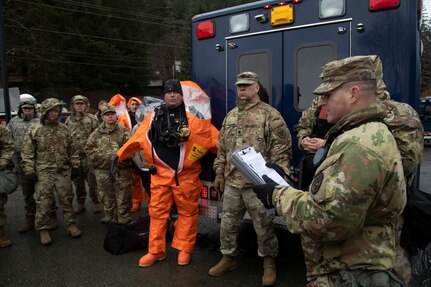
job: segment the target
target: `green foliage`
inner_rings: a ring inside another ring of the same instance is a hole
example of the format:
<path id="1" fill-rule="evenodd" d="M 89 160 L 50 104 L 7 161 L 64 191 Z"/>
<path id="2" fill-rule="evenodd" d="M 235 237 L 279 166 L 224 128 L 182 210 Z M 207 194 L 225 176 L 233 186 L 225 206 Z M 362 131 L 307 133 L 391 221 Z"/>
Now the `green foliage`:
<path id="1" fill-rule="evenodd" d="M 225 0 L 214 1 L 202 0 L 130 0 L 126 1 L 110 0 L 52 0 L 48 1 L 38 0 L 10 0 L 4 2 L 8 67 L 10 78 L 20 84 L 22 89 L 46 96 L 55 96 L 65 90 L 76 92 L 96 90 L 103 90 L 128 94 L 141 93 L 150 80 L 163 80 L 174 77 L 185 79 L 191 79 L 191 20 L 194 15 L 251 1 Z M 181 61 L 181 72 L 173 71 L 174 61 Z"/>

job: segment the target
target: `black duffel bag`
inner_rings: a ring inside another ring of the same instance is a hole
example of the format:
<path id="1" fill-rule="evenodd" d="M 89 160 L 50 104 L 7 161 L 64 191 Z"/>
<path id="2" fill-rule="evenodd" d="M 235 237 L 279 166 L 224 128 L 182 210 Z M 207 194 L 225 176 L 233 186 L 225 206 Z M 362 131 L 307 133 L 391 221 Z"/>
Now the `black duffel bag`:
<path id="1" fill-rule="evenodd" d="M 115 255 L 126 253 L 135 250 L 147 248 L 148 245 L 150 217 L 148 216 L 138 218 L 138 219 L 127 224 L 120 224 L 113 222 L 106 222 L 107 232 L 104 241 L 103 245 L 105 250 Z"/>

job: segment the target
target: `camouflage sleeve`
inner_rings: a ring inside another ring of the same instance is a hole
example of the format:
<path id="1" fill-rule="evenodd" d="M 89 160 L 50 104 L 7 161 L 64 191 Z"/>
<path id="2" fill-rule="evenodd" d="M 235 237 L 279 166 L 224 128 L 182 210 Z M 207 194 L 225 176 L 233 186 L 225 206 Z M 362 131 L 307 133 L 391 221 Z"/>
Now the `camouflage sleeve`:
<path id="1" fill-rule="evenodd" d="M 99 124 L 98 120 L 96 116 L 92 115 L 92 131 L 96 130 L 98 128 Z"/>
<path id="2" fill-rule="evenodd" d="M 292 233 L 303 234 L 321 242 L 329 242 L 344 240 L 352 235 L 364 225 L 365 218 L 372 202 L 376 196 L 375 191 L 376 186 L 381 186 L 387 179 L 388 173 L 384 170 L 385 163 L 373 151 L 356 144 L 346 143 L 342 152 L 335 153 L 325 159 L 318 169 L 310 187 L 310 192 L 303 192 L 290 187 L 277 187 L 273 195 L 273 200 L 277 211 L 286 221 L 289 229 Z"/>
<path id="3" fill-rule="evenodd" d="M 68 137 L 68 154 L 70 161 L 71 167 L 74 168 L 79 168 L 81 164 L 80 158 L 79 156 L 79 152 L 76 146 L 76 144 L 74 139 L 72 136 L 71 132 L 68 130 L 67 129 Z"/>
<path id="4" fill-rule="evenodd" d="M 275 163 L 282 167 L 286 173 L 290 174 L 290 161 L 292 157 L 292 141 L 290 132 L 284 120 L 281 115 L 277 112 L 276 114 L 272 114 L 268 119 L 267 122 L 269 130 L 268 141 L 270 154 L 269 157 L 270 161 Z"/>
<path id="5" fill-rule="evenodd" d="M 85 147 L 85 151 L 87 155 L 90 159 L 92 163 L 93 166 L 96 167 L 100 166 L 102 164 L 100 156 L 102 154 L 97 150 L 96 137 L 97 133 L 95 130 L 90 136 L 87 141 Z"/>
<path id="6" fill-rule="evenodd" d="M 309 108 L 302 112 L 302 115 L 297 126 L 297 133 L 298 145 L 301 150 L 302 148 L 300 144 L 300 143 L 302 139 L 311 135 L 312 135 L 314 127 L 316 120 L 316 112 L 319 107 L 320 103 L 320 97 L 316 97 L 312 102 L 311 106 Z"/>
<path id="7" fill-rule="evenodd" d="M 224 175 L 225 169 L 227 162 L 226 156 L 227 154 L 225 148 L 225 143 L 224 139 L 225 139 L 224 133 L 225 129 L 225 126 L 226 118 L 223 122 L 222 127 L 219 132 L 218 140 L 217 145 L 217 156 L 214 162 L 213 169 L 216 174 L 220 174 Z"/>
<path id="8" fill-rule="evenodd" d="M 0 170 L 4 169 L 7 166 L 11 159 L 14 151 L 11 134 L 10 133 L 7 129 L 2 126 L 0 126 Z"/>
<path id="9" fill-rule="evenodd" d="M 25 174 L 30 174 L 35 173 L 35 169 L 36 149 L 36 145 L 33 140 L 33 138 L 37 131 L 37 129 L 31 130 L 30 128 L 26 133 L 23 140 L 21 151 L 21 165 Z"/>
<path id="10" fill-rule="evenodd" d="M 416 111 L 410 106 L 408 104 L 396 102 L 391 100 L 383 101 L 389 111 L 389 113 L 385 116 L 384 121 L 389 128 L 395 139 L 402 158 L 403 167 L 405 176 L 407 177 L 413 173 L 421 161 L 423 153 L 424 143 L 424 128 Z"/>

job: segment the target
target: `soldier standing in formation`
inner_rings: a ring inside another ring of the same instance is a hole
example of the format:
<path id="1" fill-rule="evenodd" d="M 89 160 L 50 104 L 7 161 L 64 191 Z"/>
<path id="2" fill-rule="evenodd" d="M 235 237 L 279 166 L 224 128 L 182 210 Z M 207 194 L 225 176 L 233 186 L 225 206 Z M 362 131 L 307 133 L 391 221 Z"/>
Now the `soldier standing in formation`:
<path id="1" fill-rule="evenodd" d="M 71 174 L 77 174 L 77 170 L 80 165 L 79 157 L 75 147 L 71 133 L 65 125 L 59 122 L 59 118 L 62 110 L 62 104 L 58 99 L 50 98 L 42 102 L 41 107 L 41 111 L 40 122 L 33 125 L 32 129 L 29 130 L 24 137 L 21 154 L 22 159 L 21 164 L 27 180 L 35 184 L 35 192 L 34 196 L 36 204 L 36 209 L 35 228 L 39 232 L 42 245 L 50 245 L 52 241 L 49 232 L 49 213 L 52 205 L 55 200 L 54 190 L 57 192 L 64 219 L 67 226 L 67 233 L 73 237 L 80 237 L 81 233 L 76 224 L 76 217 L 73 211 L 72 203 L 73 199 L 73 191 L 72 187 Z"/>
<path id="2" fill-rule="evenodd" d="M 252 190 L 252 183 L 228 161 L 234 150 L 247 146 L 253 146 L 256 151 L 261 153 L 266 160 L 279 165 L 288 174 L 292 154 L 291 147 L 291 137 L 290 132 L 284 120 L 278 111 L 269 105 L 260 101 L 258 93 L 259 92 L 258 75 L 252 72 L 243 72 L 237 76 L 237 107 L 230 111 L 224 120 L 219 137 L 217 158 L 214 163 L 214 170 L 216 174 L 215 185 L 220 191 L 224 192 L 223 211 L 220 230 L 221 252 L 223 256 L 220 262 L 209 270 L 209 275 L 218 276 L 237 267 L 236 256 L 238 252 L 237 239 L 240 222 L 246 211 L 250 214 L 257 235 L 258 245 L 258 255 L 264 258 L 264 274 L 262 280 L 263 285 L 273 285 L 276 281 L 276 268 L 274 260 L 278 253 L 278 243 L 273 224 L 274 215 L 269 214 Z"/>
<path id="3" fill-rule="evenodd" d="M 14 149 L 12 142 L 12 138 L 8 130 L 0 124 L 0 171 L 7 169 L 13 168 L 12 158 Z M 0 247 L 9 247 L 12 243 L 6 236 L 4 231 L 4 227 L 6 222 L 6 218 L 4 205 L 7 203 L 8 197 L 7 193 L 0 193 Z"/>
<path id="4" fill-rule="evenodd" d="M 23 139 L 25 134 L 29 128 L 31 126 L 39 121 L 38 115 L 36 111 L 36 106 L 37 102 L 35 98 L 28 94 L 22 94 L 20 97 L 20 102 L 18 106 L 18 115 L 12 118 L 8 124 L 7 127 L 12 136 L 14 147 L 14 152 L 13 159 L 15 166 L 15 170 L 21 184 L 25 203 L 25 219 L 24 224 L 20 227 L 19 232 L 23 233 L 34 229 L 34 225 L 36 209 L 36 204 L 34 198 L 34 193 L 35 191 L 33 182 L 29 182 L 26 178 L 20 163 L 21 159 L 21 148 Z M 54 208 L 53 216 L 57 216 Z"/>
<path id="5" fill-rule="evenodd" d="M 132 181 L 131 164 L 130 160 L 126 160 L 118 165 L 118 172 L 112 175 L 110 173 L 111 161 L 118 149 L 126 143 L 129 138 L 129 132 L 127 128 L 117 122 L 117 116 L 115 107 L 108 105 L 101 107 L 101 114 L 103 122 L 90 136 L 85 147 L 88 156 L 93 164 L 97 182 L 97 188 L 99 196 L 104 206 L 105 216 L 102 220 L 102 222 L 110 221 L 122 224 L 126 224 L 131 221 L 131 195 Z"/>
<path id="6" fill-rule="evenodd" d="M 90 135 L 99 125 L 97 118 L 88 112 L 90 107 L 88 99 L 84 96 L 80 95 L 76 95 L 72 97 L 71 110 L 71 114 L 67 119 L 65 123 L 68 127 L 75 141 L 80 160 L 80 166 L 78 172 L 78 176 L 73 180 L 76 190 L 75 190 L 77 206 L 73 211 L 77 214 L 82 213 L 85 209 L 86 190 L 85 181 L 87 181 L 89 189 L 89 195 L 93 203 L 93 213 L 100 213 L 103 207 L 99 200 L 96 189 L 96 180 L 91 163 L 84 149 L 87 141 Z"/>
<path id="7" fill-rule="evenodd" d="M 382 121 L 386 113 L 385 107 L 376 99 L 376 78 L 373 61 L 368 57 L 356 57 L 331 62 L 325 65 L 321 75 L 323 83 L 313 92 L 322 96 L 321 101 L 326 108 L 328 122 L 335 124 L 326 137 L 326 145 L 316 155 L 320 155 L 319 166 L 313 178 L 309 193 L 290 187 L 276 186 L 272 184 L 257 186 L 253 188 L 267 208 L 274 206 L 287 223 L 289 231 L 302 235 L 302 243 L 307 270 L 308 286 L 340 286 L 347 282 L 361 286 L 402 286 L 402 282 L 391 272 L 394 267 L 396 252 L 396 226 L 406 202 L 406 188 L 401 157 L 395 140 L 388 128 Z"/>

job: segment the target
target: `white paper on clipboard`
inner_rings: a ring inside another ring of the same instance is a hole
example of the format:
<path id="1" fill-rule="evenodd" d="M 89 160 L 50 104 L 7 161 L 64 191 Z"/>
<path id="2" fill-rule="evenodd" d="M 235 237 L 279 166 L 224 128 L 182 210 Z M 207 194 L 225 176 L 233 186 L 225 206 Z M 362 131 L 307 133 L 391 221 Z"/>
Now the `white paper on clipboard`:
<path id="1" fill-rule="evenodd" d="M 256 185 L 261 184 L 266 184 L 262 177 L 264 175 L 266 175 L 278 184 L 284 186 L 288 186 L 288 184 L 274 169 L 266 167 L 266 162 L 261 153 L 257 153 L 253 147 L 247 147 L 240 149 L 233 152 L 231 157 L 230 162 Z"/>

